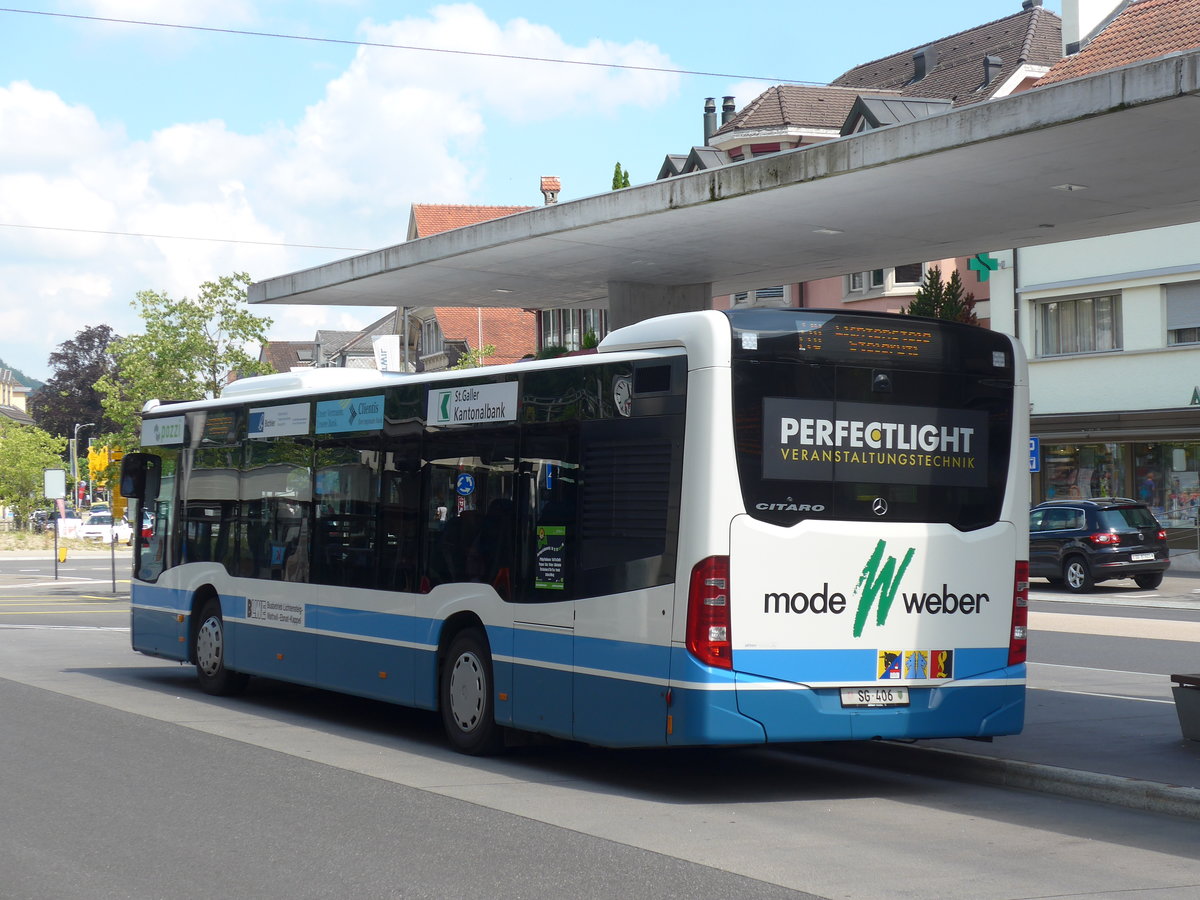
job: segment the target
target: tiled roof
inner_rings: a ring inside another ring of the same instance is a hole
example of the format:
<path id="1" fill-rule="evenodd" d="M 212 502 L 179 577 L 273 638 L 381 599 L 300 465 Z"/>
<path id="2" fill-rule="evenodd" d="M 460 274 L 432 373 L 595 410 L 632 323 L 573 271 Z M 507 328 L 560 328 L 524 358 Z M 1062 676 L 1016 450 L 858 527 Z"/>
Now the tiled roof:
<path id="1" fill-rule="evenodd" d="M 536 315 L 529 310 L 508 308 L 435 307 L 435 313 L 444 338 L 449 341 L 464 342 L 470 349 L 478 349 L 480 328 L 482 331 L 482 343 L 494 345 L 498 352 L 486 360 L 484 365 L 495 365 L 517 361 L 526 355 L 536 353 Z"/>
<path id="2" fill-rule="evenodd" d="M 870 129 L 922 119 L 949 109 L 952 103 L 948 100 L 925 98 L 904 98 L 889 94 L 880 96 L 863 94 L 857 97 L 853 108 L 841 130 L 842 135 L 854 133 L 863 122 Z"/>
<path id="3" fill-rule="evenodd" d="M 321 359 L 315 361 L 316 364 L 325 365 L 341 351 L 346 345 L 357 337 L 362 332 L 351 331 L 317 330 L 315 340 Z"/>
<path id="4" fill-rule="evenodd" d="M 413 204 L 411 209 L 413 226 L 410 230 L 410 239 L 428 236 L 457 228 L 475 224 L 526 211 L 535 207 L 527 206 L 482 206 L 460 205 L 429 205 Z"/>
<path id="5" fill-rule="evenodd" d="M 374 352 L 374 345 L 371 339 L 376 336 L 399 334 L 398 325 L 398 318 L 396 309 L 389 312 L 357 333 L 354 338 L 342 345 L 340 353 L 373 356 Z"/>
<path id="6" fill-rule="evenodd" d="M 1064 58 L 1037 82 L 1038 86 L 1092 74 L 1105 70 L 1152 59 L 1169 53 L 1200 48 L 1200 0 L 1141 0 L 1132 3 L 1077 54 Z"/>
<path id="7" fill-rule="evenodd" d="M 1023 65 L 1052 66 L 1061 56 L 1061 18 L 1038 5 L 1007 17 L 939 39 L 921 47 L 915 47 L 853 68 L 834 80 L 832 84 L 851 88 L 875 90 L 885 88 L 902 91 L 905 96 L 951 99 L 957 106 L 989 99 L 1004 82 Z M 914 83 L 914 54 L 925 47 L 932 47 L 936 56 L 934 67 L 923 79 Z M 984 58 L 988 56 L 999 57 L 1001 69 L 984 85 Z"/>
<path id="8" fill-rule="evenodd" d="M 296 367 L 308 367 L 314 364 L 315 345 L 314 341 L 270 341 L 263 344 L 260 353 L 260 360 L 269 364 L 275 372 L 285 373 Z M 307 351 L 306 359 L 302 352 Z"/>
<path id="9" fill-rule="evenodd" d="M 729 121 L 714 132 L 713 139 L 741 130 L 777 128 L 781 125 L 802 128 L 840 129 L 855 101 L 859 91 L 838 87 L 818 87 L 794 85 L 778 85 L 770 88 L 748 104 Z"/>
<path id="10" fill-rule="evenodd" d="M 30 415 L 14 406 L 8 405 L 0 405 L 0 416 L 20 425 L 34 425 L 34 420 Z"/>

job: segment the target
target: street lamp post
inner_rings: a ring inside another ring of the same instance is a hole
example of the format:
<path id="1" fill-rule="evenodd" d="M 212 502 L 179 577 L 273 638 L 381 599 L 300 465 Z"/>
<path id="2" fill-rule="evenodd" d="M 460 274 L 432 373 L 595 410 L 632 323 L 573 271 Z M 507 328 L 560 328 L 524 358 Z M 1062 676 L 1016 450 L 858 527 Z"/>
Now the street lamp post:
<path id="1" fill-rule="evenodd" d="M 75 487 L 75 505 L 77 506 L 79 502 L 78 497 L 78 433 L 81 428 L 85 428 L 94 427 L 95 423 L 77 423 L 74 427 L 74 431 L 72 443 L 72 471 Z"/>

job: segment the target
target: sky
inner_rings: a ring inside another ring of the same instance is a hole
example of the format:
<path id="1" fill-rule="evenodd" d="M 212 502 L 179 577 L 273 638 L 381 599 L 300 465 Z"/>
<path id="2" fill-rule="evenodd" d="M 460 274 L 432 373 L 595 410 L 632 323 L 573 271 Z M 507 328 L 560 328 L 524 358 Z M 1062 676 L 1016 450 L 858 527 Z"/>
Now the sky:
<path id="1" fill-rule="evenodd" d="M 140 290 L 194 297 L 201 283 L 239 271 L 261 280 L 402 242 L 413 203 L 540 206 L 540 176 L 561 178 L 560 203 L 608 191 L 617 161 L 637 185 L 654 179 L 665 156 L 702 143 L 703 100 L 733 95 L 739 108 L 782 80 L 825 84 L 852 67 L 1020 11 L 1022 0 L 789 0 L 763 0 L 748 6 L 703 0 L 681 3 L 480 0 L 445 4 L 370 0 L 17 0 L 0 11 L 0 359 L 38 380 L 50 378 L 49 354 L 84 328 L 108 323 L 119 335 L 141 331 L 132 302 Z M 271 339 L 311 341 L 317 329 L 358 329 L 386 312 L 377 307 L 252 306 L 272 320 Z"/>

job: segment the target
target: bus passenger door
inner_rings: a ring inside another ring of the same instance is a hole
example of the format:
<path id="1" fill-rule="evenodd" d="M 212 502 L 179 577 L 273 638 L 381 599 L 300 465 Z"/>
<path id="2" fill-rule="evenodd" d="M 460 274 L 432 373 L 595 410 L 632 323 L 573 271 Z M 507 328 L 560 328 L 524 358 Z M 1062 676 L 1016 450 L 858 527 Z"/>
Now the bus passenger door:
<path id="1" fill-rule="evenodd" d="M 532 427 L 526 429 L 517 488 L 517 556 L 513 611 L 512 726 L 570 738 L 573 732 L 574 597 L 572 564 L 576 516 L 576 437 L 554 426 Z"/>

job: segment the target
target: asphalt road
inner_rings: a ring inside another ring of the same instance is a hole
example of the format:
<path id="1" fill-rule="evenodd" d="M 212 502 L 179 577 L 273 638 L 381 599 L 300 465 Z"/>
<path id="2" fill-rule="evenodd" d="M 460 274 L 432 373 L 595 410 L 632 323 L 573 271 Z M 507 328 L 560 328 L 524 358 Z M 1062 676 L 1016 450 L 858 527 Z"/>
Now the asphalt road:
<path id="1" fill-rule="evenodd" d="M 433 715 L 257 679 L 242 699 L 215 699 L 199 693 L 190 669 L 130 652 L 127 603 L 85 567 L 59 575 L 78 580 L 70 586 L 0 564 L 0 898 L 297 897 L 654 897 L 995 898 L 1073 897 L 1169 900 L 1200 897 L 1200 822 L 1080 800 L 921 775 L 809 755 L 800 748 L 615 753 L 556 741 L 519 748 L 500 758 L 475 761 L 447 750 Z M 1095 662 L 1156 659 L 1159 646 L 1191 643 L 1125 635 L 1058 631 L 1061 650 L 1041 641 L 1037 665 L 1101 669 Z M 1172 629 L 1200 618 L 1192 606 L 1130 606 L 1120 589 L 1083 605 L 1035 599 L 1035 611 L 1079 616 L 1079 624 L 1130 619 Z M 1197 581 L 1185 582 L 1138 604 L 1184 603 Z M 1038 688 L 1059 699 L 1080 696 Z M 1097 683 L 1078 673 L 1085 690 Z"/>

